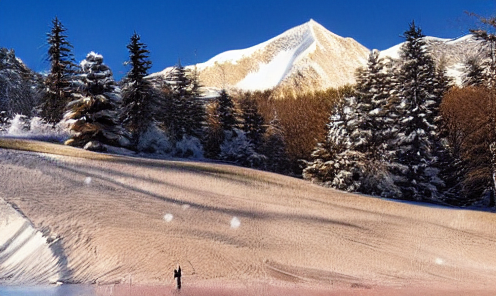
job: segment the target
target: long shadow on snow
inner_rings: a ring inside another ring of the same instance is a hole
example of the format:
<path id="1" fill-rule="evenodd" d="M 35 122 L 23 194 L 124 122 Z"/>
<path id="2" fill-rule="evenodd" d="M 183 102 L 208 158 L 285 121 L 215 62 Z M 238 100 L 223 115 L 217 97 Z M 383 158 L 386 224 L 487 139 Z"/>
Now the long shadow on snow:
<path id="1" fill-rule="evenodd" d="M 325 218 L 306 215 L 294 214 L 283 214 L 275 212 L 248 211 L 216 207 L 209 206 L 202 204 L 189 202 L 164 196 L 139 188 L 116 181 L 112 178 L 86 172 L 57 164 L 61 168 L 86 177 L 88 176 L 103 180 L 110 183 L 125 189 L 151 197 L 163 201 L 180 205 L 187 204 L 194 208 L 207 211 L 212 211 L 233 216 L 246 217 L 260 219 L 267 219 L 274 220 L 278 219 L 287 220 L 297 219 L 297 220 L 337 225 L 365 230 L 363 227 L 353 224 Z M 185 188 L 172 184 L 162 182 L 162 184 L 180 189 L 180 190 L 193 191 L 200 196 L 211 195 L 209 192 L 201 190 L 194 190 L 189 188 Z"/>

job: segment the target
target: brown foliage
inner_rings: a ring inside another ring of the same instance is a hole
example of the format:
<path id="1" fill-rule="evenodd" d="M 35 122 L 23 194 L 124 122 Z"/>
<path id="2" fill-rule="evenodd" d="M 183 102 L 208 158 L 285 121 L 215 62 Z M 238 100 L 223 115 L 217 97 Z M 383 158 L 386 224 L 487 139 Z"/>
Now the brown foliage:
<path id="1" fill-rule="evenodd" d="M 471 199 L 476 199 L 480 198 L 484 191 L 493 187 L 492 172 L 493 155 L 491 151 L 490 145 L 496 141 L 495 121 L 496 111 L 495 107 L 496 101 L 494 90 L 489 89 L 482 87 L 467 87 L 465 88 L 455 88 L 449 91 L 445 96 L 441 105 L 441 112 L 447 132 L 448 140 L 454 156 L 461 159 L 465 175 L 463 181 L 463 190 L 462 194 Z"/>
<path id="2" fill-rule="evenodd" d="M 316 144 L 324 140 L 326 132 L 326 126 L 334 104 L 344 97 L 350 95 L 352 91 L 351 87 L 347 86 L 339 89 L 330 89 L 312 93 L 298 94 L 288 93 L 285 96 L 278 93 L 277 96 L 271 91 L 257 92 L 246 94 L 253 98 L 257 102 L 260 112 L 264 118 L 265 122 L 270 122 L 276 111 L 283 128 L 285 140 L 287 145 L 287 152 L 292 164 L 293 173 L 300 174 L 301 170 L 298 165 L 298 159 L 308 159 Z"/>

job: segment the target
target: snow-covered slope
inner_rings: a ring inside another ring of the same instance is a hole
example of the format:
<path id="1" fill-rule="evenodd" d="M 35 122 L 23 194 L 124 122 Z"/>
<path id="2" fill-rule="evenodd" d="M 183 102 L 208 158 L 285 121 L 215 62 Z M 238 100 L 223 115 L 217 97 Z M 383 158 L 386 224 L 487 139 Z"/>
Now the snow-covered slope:
<path id="1" fill-rule="evenodd" d="M 46 237 L 39 231 L 34 228 L 30 221 L 20 214 L 0 197 L 0 285 L 13 284 L 42 284 L 55 283 L 63 280 L 68 273 L 63 264 L 64 262 L 63 252 L 57 238 L 50 238 Z"/>
<path id="2" fill-rule="evenodd" d="M 243 90 L 264 90 L 278 87 L 282 88 L 289 87 L 294 90 L 310 90 L 337 87 L 355 82 L 355 70 L 365 64 L 369 50 L 351 38 L 343 38 L 331 32 L 313 20 L 291 29 L 265 42 L 246 49 L 227 51 L 216 56 L 206 62 L 197 65 L 201 81 L 206 87 L 223 88 L 235 88 Z M 171 68 L 168 68 L 158 74 L 166 75 Z"/>
<path id="3" fill-rule="evenodd" d="M 442 63 L 446 67 L 448 76 L 452 77 L 457 84 L 460 86 L 465 72 L 464 66 L 467 59 L 473 57 L 482 58 L 483 54 L 482 50 L 480 46 L 480 41 L 476 40 L 472 35 L 467 35 L 460 38 L 454 39 L 448 39 L 426 36 L 425 39 L 429 52 L 436 62 L 438 64 Z M 400 49 L 404 43 L 401 43 L 388 49 L 381 51 L 380 57 L 384 58 L 388 57 L 392 59 L 400 59 Z"/>

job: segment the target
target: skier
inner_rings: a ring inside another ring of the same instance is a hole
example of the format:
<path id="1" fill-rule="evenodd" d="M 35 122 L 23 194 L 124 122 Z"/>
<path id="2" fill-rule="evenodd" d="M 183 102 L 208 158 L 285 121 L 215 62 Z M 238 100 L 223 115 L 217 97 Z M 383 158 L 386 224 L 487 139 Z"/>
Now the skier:
<path id="1" fill-rule="evenodd" d="M 176 289 L 181 289 L 181 269 L 179 265 L 178 264 L 178 269 L 176 270 L 175 268 L 174 273 L 174 277 L 176 280 Z"/>

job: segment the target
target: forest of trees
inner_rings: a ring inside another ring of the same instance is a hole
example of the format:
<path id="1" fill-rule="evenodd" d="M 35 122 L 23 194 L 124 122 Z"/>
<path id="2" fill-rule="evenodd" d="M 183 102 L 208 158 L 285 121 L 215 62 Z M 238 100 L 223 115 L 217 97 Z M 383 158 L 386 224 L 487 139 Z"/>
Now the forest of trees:
<path id="1" fill-rule="evenodd" d="M 421 29 L 412 22 L 405 34 L 399 60 L 383 60 L 376 49 L 371 52 L 366 66 L 356 72 L 356 85 L 310 93 L 284 95 L 270 90 L 261 92 L 230 92 L 222 89 L 216 98 L 204 98 L 196 69 L 182 66 L 180 60 L 166 76 L 148 76 L 151 66 L 150 53 L 138 33 L 133 33 L 127 46 L 129 71 L 118 83 L 101 55 L 91 52 L 78 65 L 74 60 L 66 29 L 56 17 L 47 36 L 50 71 L 45 77 L 34 73 L 16 60 L 14 52 L 0 48 L 0 128 L 5 128 L 17 113 L 27 118 L 37 118 L 53 127 L 62 125 L 71 133 L 65 144 L 96 151 L 110 151 L 114 146 L 141 153 L 157 153 L 177 157 L 202 157 L 303 178 L 322 185 L 348 191 L 384 197 L 465 206 L 484 204 L 493 207 L 495 202 L 496 150 L 495 36 L 483 30 L 474 30 L 472 34 L 481 40 L 481 49 L 489 54 L 486 59 L 467 58 L 463 86 L 455 86 L 448 78 L 442 65 L 436 64 L 429 54 Z M 481 18 L 482 22 L 494 26 L 495 21 Z"/>
<path id="2" fill-rule="evenodd" d="M 429 54 L 421 29 L 412 23 L 404 35 L 405 41 L 400 51 L 400 59 L 392 63 L 379 58 L 378 51 L 372 51 L 366 67 L 358 71 L 354 93 L 337 104 L 328 121 L 326 138 L 316 145 L 303 172 L 303 177 L 326 186 L 378 196 L 418 201 L 423 201 L 460 206 L 479 204 L 494 207 L 496 132 L 494 101 L 494 44 L 488 46 L 487 42 L 494 42 L 494 36 L 488 36 L 487 31 L 474 31 L 475 36 L 481 39 L 481 45 L 488 49 L 488 57 L 481 62 L 468 59 L 467 72 L 463 87 L 454 87 L 441 65 L 436 65 Z"/>

